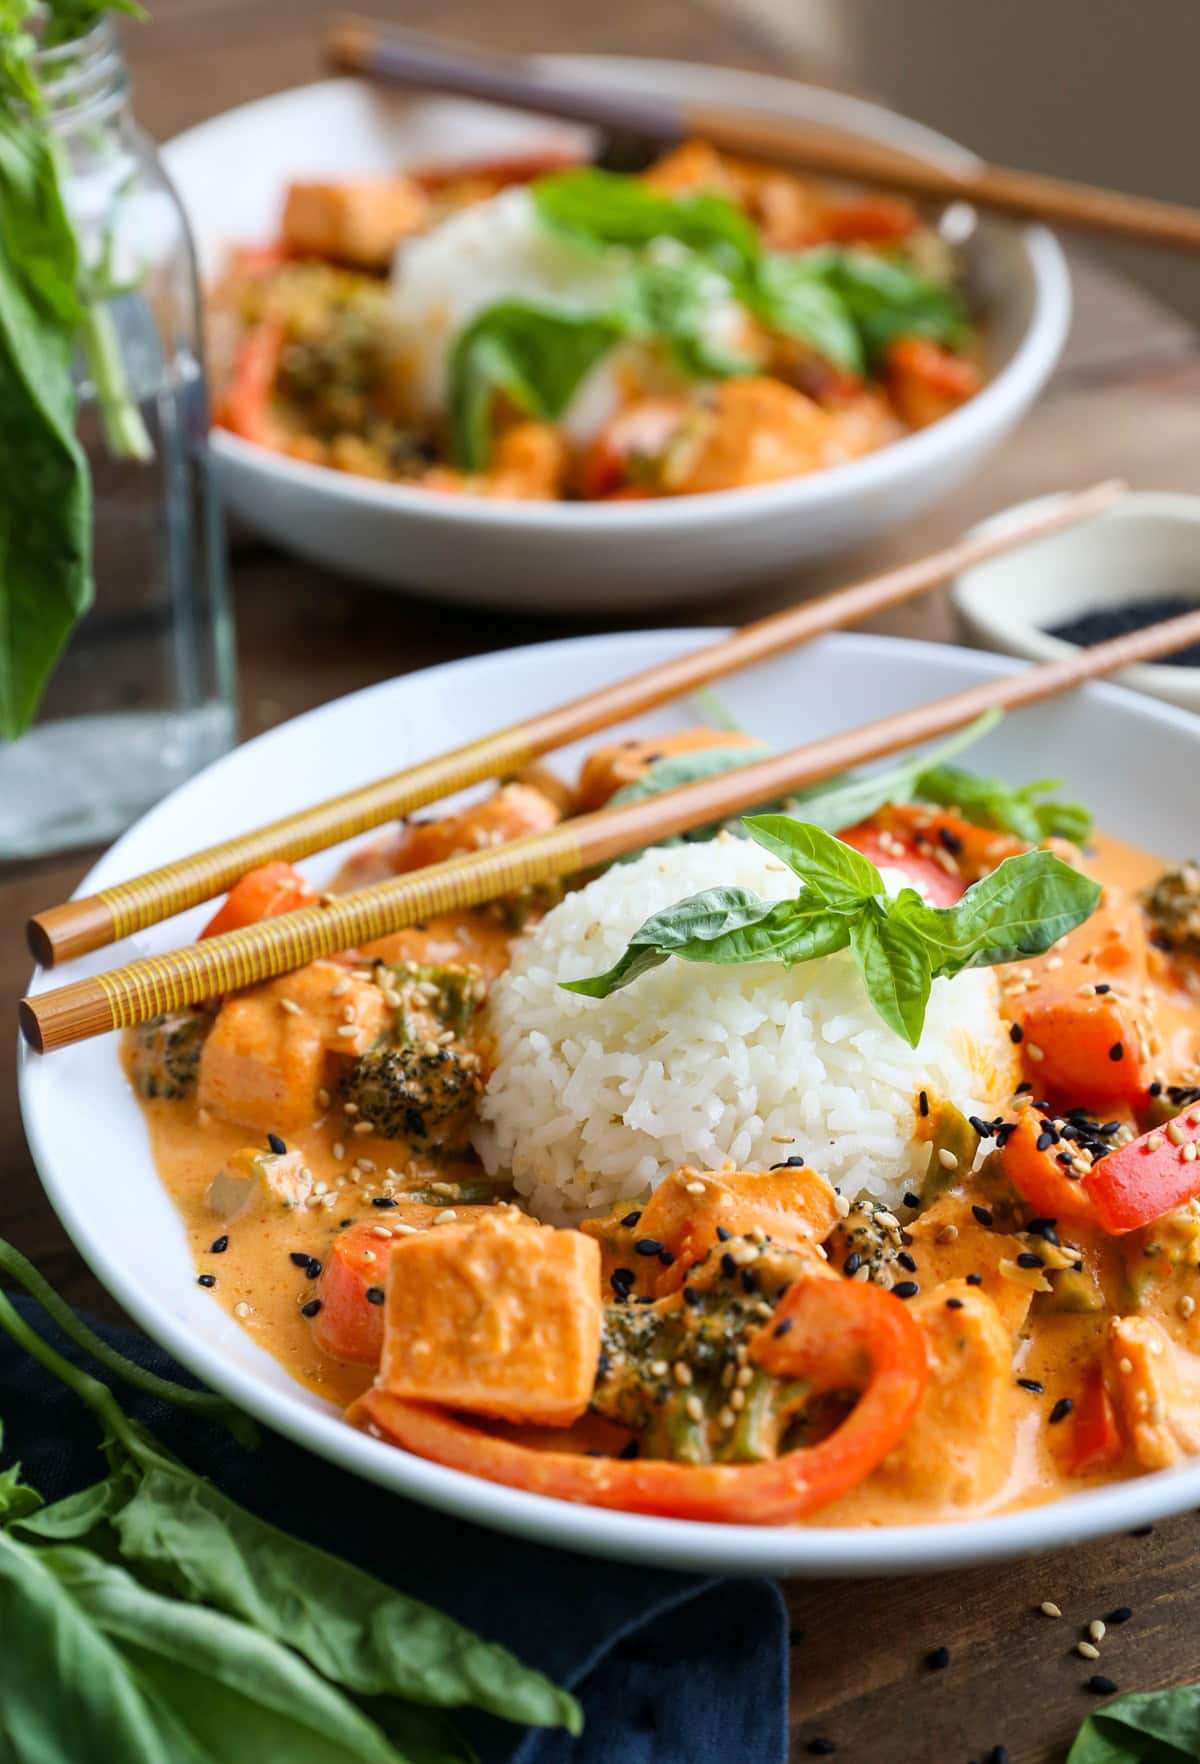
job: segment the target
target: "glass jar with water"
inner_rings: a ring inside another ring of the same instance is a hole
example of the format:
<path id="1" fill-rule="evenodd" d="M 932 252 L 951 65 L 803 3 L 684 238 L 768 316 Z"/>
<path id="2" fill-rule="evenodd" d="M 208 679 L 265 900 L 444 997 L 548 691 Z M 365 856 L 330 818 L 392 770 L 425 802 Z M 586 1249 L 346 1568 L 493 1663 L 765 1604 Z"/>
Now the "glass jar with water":
<path id="1" fill-rule="evenodd" d="M 153 145 L 131 117 L 125 66 L 112 22 L 103 21 L 83 38 L 37 52 L 35 66 L 60 159 L 62 190 L 79 244 L 83 320 L 74 371 L 78 403 L 78 434 L 92 477 L 95 598 L 56 663 L 32 726 L 16 740 L 0 741 L 0 860 L 29 857 L 109 839 L 157 799 L 231 745 L 235 734 L 233 645 L 226 591 L 224 534 L 206 457 L 207 412 L 197 277 L 186 221 Z"/>

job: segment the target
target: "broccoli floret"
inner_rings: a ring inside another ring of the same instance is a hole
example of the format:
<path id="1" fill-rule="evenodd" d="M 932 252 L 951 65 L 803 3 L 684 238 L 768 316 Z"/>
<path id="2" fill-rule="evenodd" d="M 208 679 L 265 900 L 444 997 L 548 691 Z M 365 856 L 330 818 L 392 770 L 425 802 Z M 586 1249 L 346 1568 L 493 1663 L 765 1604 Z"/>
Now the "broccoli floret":
<path id="1" fill-rule="evenodd" d="M 1150 923 L 1151 934 L 1161 946 L 1179 955 L 1200 958 L 1200 865 L 1188 863 L 1176 870 L 1165 872 L 1143 895 L 1143 904 Z"/>
<path id="2" fill-rule="evenodd" d="M 195 1090 L 203 1045 L 215 1019 L 213 1012 L 202 1010 L 183 1010 L 156 1017 L 133 1030 L 131 1076 L 135 1087 L 145 1097 L 177 1101 L 186 1099 Z"/>
<path id="3" fill-rule="evenodd" d="M 358 1119 L 369 1123 L 382 1137 L 406 1141 L 413 1151 L 429 1155 L 447 1155 L 465 1149 L 477 1099 L 483 1087 L 476 1056 L 456 1043 L 442 1045 L 429 1041 L 401 1046 L 386 1046 L 369 1050 L 354 1063 L 342 1082 L 342 1098 L 357 1105 Z"/>
<path id="4" fill-rule="evenodd" d="M 622 1302 L 605 1305 L 599 1366 L 591 1404 L 594 1411 L 636 1432 L 641 1456 L 696 1463 L 761 1461 L 775 1456 L 810 1394 L 808 1385 L 776 1379 L 749 1361 L 747 1345 L 768 1320 L 787 1286 L 810 1269 L 798 1255 L 745 1237 L 720 1243 L 689 1275 L 682 1291 L 649 1305 Z"/>

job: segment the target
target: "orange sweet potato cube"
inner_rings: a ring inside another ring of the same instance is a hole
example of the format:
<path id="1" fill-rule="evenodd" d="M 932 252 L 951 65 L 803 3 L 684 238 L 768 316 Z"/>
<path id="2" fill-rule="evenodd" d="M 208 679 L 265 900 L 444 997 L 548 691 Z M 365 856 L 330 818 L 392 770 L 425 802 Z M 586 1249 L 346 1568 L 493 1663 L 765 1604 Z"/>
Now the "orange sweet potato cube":
<path id="1" fill-rule="evenodd" d="M 580 1232 L 532 1225 L 500 1216 L 462 1225 L 446 1225 L 393 1243 L 388 1269 L 383 1352 L 378 1385 L 389 1394 L 515 1422 L 567 1426 L 586 1410 L 593 1388 L 600 1340 L 600 1255 L 598 1245 Z"/>
<path id="2" fill-rule="evenodd" d="M 298 182 L 291 184 L 286 197 L 281 230 L 284 244 L 293 255 L 331 258 L 354 267 L 377 270 L 387 269 L 399 240 L 421 229 L 429 219 L 429 199 L 414 180 L 401 176 L 349 180 L 340 183 Z"/>

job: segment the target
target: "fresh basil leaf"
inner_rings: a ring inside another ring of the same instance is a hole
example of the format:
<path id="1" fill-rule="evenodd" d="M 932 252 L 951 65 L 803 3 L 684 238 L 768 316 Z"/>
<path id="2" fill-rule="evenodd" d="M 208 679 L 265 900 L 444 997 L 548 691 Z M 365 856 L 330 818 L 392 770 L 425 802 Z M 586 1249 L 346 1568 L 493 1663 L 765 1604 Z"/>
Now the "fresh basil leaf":
<path id="1" fill-rule="evenodd" d="M 778 813 L 743 817 L 743 823 L 752 840 L 778 857 L 828 905 L 846 910 L 856 908 L 871 897 L 883 893 L 883 883 L 877 868 L 864 856 L 820 827 Z"/>
<path id="2" fill-rule="evenodd" d="M 0 1653 L 0 1700 L 3 1706 L 3 1756 L 17 1764 L 43 1764 L 68 1759 L 75 1764 L 195 1764 L 200 1756 L 172 1719 L 146 1699 L 118 1650 L 107 1640 L 47 1565 L 43 1552 L 22 1545 L 0 1529 L 0 1629 L 5 1641 Z"/>
<path id="3" fill-rule="evenodd" d="M 755 227 L 734 205 L 716 194 L 703 193 L 674 197 L 658 191 L 638 177 L 579 166 L 535 181 L 530 188 L 536 211 L 545 224 L 597 245 L 642 248 L 659 239 L 676 239 L 729 276 L 740 278 L 752 274 L 762 250 Z"/>
<path id="4" fill-rule="evenodd" d="M 75 435 L 75 398 L 71 369 L 80 310 L 76 295 L 78 264 L 76 241 L 62 201 L 53 142 L 35 120 L 0 111 L 0 739 L 15 740 L 31 722 L 50 673 L 77 622 L 91 603 L 91 494 L 87 464 Z"/>
<path id="5" fill-rule="evenodd" d="M 850 944 L 871 1001 L 884 1023 L 915 1049 L 922 1033 L 932 979 L 929 955 L 923 937 L 910 925 L 890 912 L 877 901 L 872 901 L 850 923 Z"/>
<path id="6" fill-rule="evenodd" d="M 449 409 L 454 458 L 467 470 L 478 471 L 486 465 L 490 451 L 491 419 L 495 397 L 501 393 L 521 411 L 543 422 L 560 419 L 587 373 L 621 339 L 622 325 L 618 318 L 560 311 L 510 299 L 487 308 L 457 337 L 449 361 Z"/>
<path id="7" fill-rule="evenodd" d="M 123 1558 L 150 1572 L 181 1596 L 210 1604 L 300 1652 L 324 1675 L 358 1694 L 398 1696 L 441 1707 L 473 1705 L 510 1721 L 580 1730 L 579 1707 L 573 1698 L 499 1646 L 487 1643 L 443 1614 L 396 1591 L 361 1570 L 283 1532 L 237 1506 L 212 1485 L 165 1460 L 147 1465 L 135 1495 L 111 1520 Z"/>
<path id="8" fill-rule="evenodd" d="M 288 1764 L 405 1764 L 377 1726 L 288 1646 L 215 1610 L 150 1591 L 124 1570 L 81 1548 L 50 1545 L 38 1552 L 38 1565 L 53 1576 L 76 1608 L 118 1653 L 142 1691 L 170 1713 L 187 1735 L 196 1756 L 222 1764 L 259 1764 L 266 1758 L 288 1759 Z"/>
<path id="9" fill-rule="evenodd" d="M 862 375 L 867 367 L 860 333 L 843 298 L 811 265 L 805 255 L 769 254 L 763 258 L 749 301 L 758 318 L 772 330 L 801 340 L 824 358 L 851 374 Z"/>
<path id="10" fill-rule="evenodd" d="M 1192 1684 L 1158 1691 L 1126 1694 L 1111 1701 L 1083 1723 L 1065 1764 L 1176 1764 L 1192 1764 L 1200 1755 L 1200 1685 Z"/>
<path id="11" fill-rule="evenodd" d="M 42 1498 L 38 1492 L 21 1480 L 20 1465 L 14 1463 L 0 1473 L 0 1525 L 8 1524 L 32 1514 L 43 1505 Z"/>
<path id="12" fill-rule="evenodd" d="M 850 919 L 846 913 L 803 899 L 778 902 L 762 920 L 728 932 L 705 943 L 690 942 L 672 952 L 683 960 L 717 964 L 740 964 L 776 959 L 787 967 L 843 950 L 850 941 Z"/>
<path id="13" fill-rule="evenodd" d="M 1004 832 L 1034 845 L 1049 837 L 1061 837 L 1081 845 L 1087 838 L 1092 828 L 1092 816 L 1082 805 L 1055 800 L 1038 802 L 1037 798 L 1060 787 L 1061 780 L 1044 778 L 1014 789 L 999 779 L 984 777 L 950 765 L 935 764 L 921 771 L 913 792 L 919 799 L 956 810 L 974 824 Z"/>
<path id="14" fill-rule="evenodd" d="M 679 373 L 694 379 L 719 379 L 757 372 L 759 366 L 751 357 L 729 353 L 711 338 L 709 324 L 715 299 L 728 295 L 728 283 L 718 279 L 712 269 L 694 258 L 675 263 L 650 263 L 638 268 L 627 283 L 617 309 L 630 337 L 665 342 Z"/>
<path id="15" fill-rule="evenodd" d="M 769 916 L 773 905 L 738 887 L 714 887 L 649 917 L 634 934 L 625 953 L 605 974 L 562 984 L 562 989 L 590 997 L 605 998 L 665 961 L 669 955 L 690 947 L 695 951 L 712 945 L 719 939 Z M 703 961 L 704 957 L 694 953 L 687 959 Z"/>
<path id="16" fill-rule="evenodd" d="M 961 295 L 950 285 L 937 282 L 922 271 L 896 257 L 858 249 L 820 247 L 801 256 L 798 261 L 812 277 L 840 298 L 859 334 L 868 365 L 877 363 L 890 343 L 900 336 L 914 335 L 951 347 L 963 344 L 969 332 L 968 316 Z"/>
<path id="17" fill-rule="evenodd" d="M 911 801 L 920 773 L 960 752 L 987 734 L 1002 719 L 1003 712 L 991 709 L 931 752 L 912 756 L 894 766 L 867 774 L 845 773 L 815 784 L 789 798 L 788 807 L 800 810 L 800 818 L 834 833 L 865 820 L 886 804 Z"/>
<path id="18" fill-rule="evenodd" d="M 1101 886 L 1047 851 L 1032 851 L 1005 860 L 995 870 L 972 885 L 955 905 L 938 909 L 906 900 L 894 903 L 893 912 L 925 940 L 934 975 L 951 976 L 970 966 L 995 965 L 1042 953 L 1093 913 L 1102 894 Z"/>

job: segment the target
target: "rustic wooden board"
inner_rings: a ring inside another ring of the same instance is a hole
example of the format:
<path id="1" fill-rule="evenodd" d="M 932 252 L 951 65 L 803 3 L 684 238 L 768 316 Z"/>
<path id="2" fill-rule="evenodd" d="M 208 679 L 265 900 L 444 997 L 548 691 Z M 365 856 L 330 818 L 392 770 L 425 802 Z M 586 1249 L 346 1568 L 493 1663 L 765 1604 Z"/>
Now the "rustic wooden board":
<path id="1" fill-rule="evenodd" d="M 796 1585 L 789 1590 L 796 1632 L 792 1675 L 795 1759 L 807 1758 L 813 1738 L 834 1740 L 838 1757 L 880 1764 L 966 1764 L 1006 1745 L 1012 1764 L 1058 1764 L 1093 1701 L 1082 1687 L 1092 1669 L 1071 1650 L 1087 1620 L 1127 1603 L 1136 1616 L 1104 1640 L 1102 1670 L 1130 1690 L 1200 1678 L 1200 1625 L 1193 1613 L 1200 1538 L 1191 1514 L 1138 1538 L 1124 1538 L 1019 1564 L 925 1579 Z M 937 509 L 832 566 L 674 615 L 679 624 L 744 618 L 943 541 L 999 505 L 1116 472 L 1145 487 L 1200 490 L 1200 346 L 1185 323 L 1136 289 L 1093 267 L 1085 251 L 1072 247 L 1077 317 L 1065 359 L 1041 404 L 981 477 Z M 471 616 L 341 581 L 240 535 L 234 553 L 245 735 L 373 681 L 452 658 L 589 628 L 556 611 L 520 622 L 485 613 Z M 161 138 L 228 106 L 317 76 L 316 34 L 327 7 L 318 0 L 156 0 L 154 25 L 129 34 L 139 116 Z M 737 1 L 613 0 L 604 9 L 566 8 L 552 0 L 513 0 L 503 9 L 475 0 L 376 0 L 371 10 L 426 28 L 515 48 L 570 48 L 656 54 L 778 69 L 752 16 Z M 0 1086 L 0 1232 L 14 1239 L 76 1304 L 115 1309 L 70 1247 L 42 1196 L 23 1138 L 11 1074 Z M 0 1006 L 9 1020 L 29 969 L 20 928 L 29 912 L 69 893 L 88 862 L 87 854 L 0 873 Z M 877 628 L 951 641 L 959 634 L 942 595 L 882 620 Z M 925 1657 L 942 1644 L 952 1653 L 946 1670 L 932 1670 Z M 1044 1597 L 1063 1607 L 1061 1622 L 1037 1614 Z"/>

